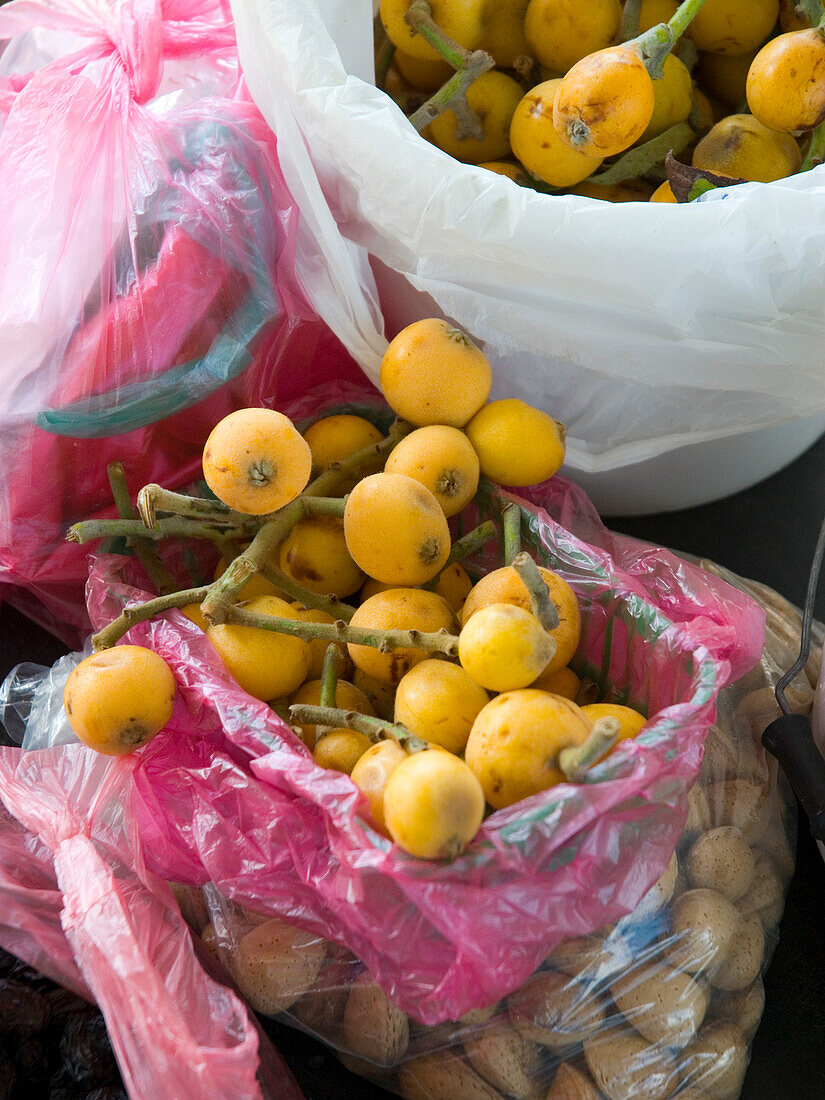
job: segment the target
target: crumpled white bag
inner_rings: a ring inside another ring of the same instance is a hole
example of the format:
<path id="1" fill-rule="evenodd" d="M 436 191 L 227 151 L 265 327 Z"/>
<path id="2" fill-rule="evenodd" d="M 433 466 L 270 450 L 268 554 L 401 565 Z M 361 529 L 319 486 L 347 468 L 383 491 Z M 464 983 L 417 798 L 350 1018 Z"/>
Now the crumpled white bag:
<path id="1" fill-rule="evenodd" d="M 372 0 L 232 0 L 241 60 L 252 95 L 278 136 L 282 167 L 305 218 L 302 261 L 315 306 L 374 380 L 384 346 L 378 296 L 390 332 L 436 309 L 483 341 L 494 367 L 494 396 L 520 396 L 562 418 L 568 426 L 568 467 L 591 474 L 627 466 L 691 443 L 722 438 L 825 413 L 825 167 L 769 185 L 746 184 L 690 204 L 610 204 L 573 196 L 547 196 L 523 189 L 501 176 L 457 162 L 419 137 L 395 104 L 372 84 Z"/>

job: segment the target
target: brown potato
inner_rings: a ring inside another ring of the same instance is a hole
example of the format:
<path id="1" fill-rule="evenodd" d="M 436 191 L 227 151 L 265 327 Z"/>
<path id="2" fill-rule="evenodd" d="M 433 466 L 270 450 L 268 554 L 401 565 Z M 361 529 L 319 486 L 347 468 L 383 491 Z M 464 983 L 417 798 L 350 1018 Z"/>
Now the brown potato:
<path id="1" fill-rule="evenodd" d="M 241 991 L 254 1010 L 271 1016 L 288 1008 L 304 994 L 317 978 L 326 953 L 326 942 L 318 937 L 277 919 L 267 920 L 248 931 L 241 939 L 231 957 L 231 971 Z"/>
<path id="2" fill-rule="evenodd" d="M 750 986 L 756 979 L 760 972 L 764 951 L 765 935 L 759 915 L 752 915 L 745 920 L 743 929 L 736 937 L 727 957 L 710 975 L 711 982 L 715 988 L 725 991 L 740 991 Z"/>
<path id="3" fill-rule="evenodd" d="M 721 826 L 702 835 L 695 842 L 689 852 L 685 864 L 688 879 L 692 887 L 702 887 L 716 890 L 733 902 L 748 890 L 753 880 L 755 863 L 753 852 L 743 837 L 741 831 L 733 826 Z"/>
<path id="4" fill-rule="evenodd" d="M 326 957 L 317 979 L 307 991 L 289 1010 L 304 1027 L 323 1036 L 331 1037 L 342 1018 L 353 977 L 360 964 L 349 952 L 335 944 L 329 944 Z"/>
<path id="5" fill-rule="evenodd" d="M 784 909 L 784 893 L 782 883 L 768 859 L 759 859 L 756 864 L 752 883 L 747 892 L 736 901 L 736 908 L 744 918 L 758 914 L 765 929 L 772 929 L 778 925 Z"/>
<path id="6" fill-rule="evenodd" d="M 666 952 L 671 963 L 680 969 L 697 973 L 722 962 L 727 956 L 735 938 L 742 930 L 743 923 L 740 915 L 729 900 L 716 891 L 708 889 L 694 889 L 686 892 L 678 898 L 672 909 L 671 935 L 666 946 Z"/>
<path id="7" fill-rule="evenodd" d="M 749 724 L 745 729 L 734 732 L 729 723 L 719 723 L 710 727 L 706 739 L 699 781 L 704 785 L 708 783 L 737 778 L 751 779 L 760 769 L 764 771 L 764 750 L 758 745 L 753 736 Z"/>
<path id="8" fill-rule="evenodd" d="M 545 1100 L 601 1100 L 598 1091 L 589 1076 L 581 1070 L 568 1063 L 562 1063 L 558 1068 Z"/>
<path id="9" fill-rule="evenodd" d="M 469 1032 L 464 1038 L 463 1043 L 466 1055 L 473 1068 L 496 1089 L 519 1100 L 537 1100 L 544 1095 L 545 1086 L 540 1077 L 543 1059 L 541 1048 L 528 1040 L 516 1029 L 509 1025 L 492 1024 Z"/>
<path id="10" fill-rule="evenodd" d="M 709 810 L 712 827 L 732 826 L 740 830 L 746 840 L 750 841 L 765 827 L 762 813 L 768 794 L 767 785 L 753 780 L 735 779 L 708 784 L 703 790 Z"/>
<path id="11" fill-rule="evenodd" d="M 600 998 L 594 995 L 585 984 L 558 972 L 544 971 L 535 974 L 507 1000 L 510 1018 L 525 1039 L 546 1046 L 552 1051 L 560 1053 L 576 1045 L 600 1029 L 605 1015 L 604 1005 Z"/>
<path id="12" fill-rule="evenodd" d="M 707 1016 L 707 1022 L 726 1021 L 736 1024 L 742 1031 L 747 1041 L 751 1040 L 755 1034 L 764 1011 L 765 999 L 764 987 L 760 977 L 753 984 L 744 990 L 733 992 L 716 992 L 711 1001 Z"/>
<path id="13" fill-rule="evenodd" d="M 457 1055 L 450 1050 L 443 1050 L 418 1057 L 405 1062 L 400 1071 L 399 1084 L 402 1095 L 407 1100 L 500 1100 L 500 1093 L 491 1086 Z"/>
<path id="14" fill-rule="evenodd" d="M 713 1100 L 735 1100 L 739 1095 L 747 1067 L 747 1046 L 743 1033 L 734 1023 L 723 1021 L 707 1024 L 701 1029 L 696 1039 L 680 1053 L 680 1076 L 683 1083 L 702 1090 Z"/>
<path id="15" fill-rule="evenodd" d="M 655 962 L 649 965 L 635 968 L 611 985 L 611 995 L 628 1022 L 646 1039 L 653 1043 L 661 1043 L 670 1048 L 682 1048 L 693 1038 L 703 1021 L 709 1002 L 709 996 L 706 987 L 686 974 L 660 962 Z"/>
<path id="16" fill-rule="evenodd" d="M 409 1043 L 409 1022 L 406 1014 L 391 1003 L 386 995 L 368 971 L 362 971 L 351 986 L 344 1011 L 343 1024 L 343 1041 L 346 1048 L 353 1055 L 380 1066 L 392 1065 L 399 1061 L 406 1051 Z"/>
<path id="17" fill-rule="evenodd" d="M 609 1100 L 638 1100 L 643 1097 L 647 1100 L 664 1100 L 671 1095 L 677 1076 L 677 1065 L 672 1055 L 665 1049 L 651 1045 L 639 1036 L 629 1032 L 622 1034 L 608 1033 L 585 1040 L 584 1051 L 588 1069 L 599 1087 Z"/>
<path id="18" fill-rule="evenodd" d="M 609 944 L 604 935 L 598 933 L 580 937 L 569 937 L 559 942 L 548 957 L 546 964 L 572 977 L 605 978 L 622 970 L 631 961 L 629 951 L 617 952 L 612 940 Z"/>
<path id="19" fill-rule="evenodd" d="M 679 862 L 674 851 L 665 870 L 640 901 L 629 918 L 635 921 L 645 919 L 660 911 L 672 897 L 679 875 Z"/>

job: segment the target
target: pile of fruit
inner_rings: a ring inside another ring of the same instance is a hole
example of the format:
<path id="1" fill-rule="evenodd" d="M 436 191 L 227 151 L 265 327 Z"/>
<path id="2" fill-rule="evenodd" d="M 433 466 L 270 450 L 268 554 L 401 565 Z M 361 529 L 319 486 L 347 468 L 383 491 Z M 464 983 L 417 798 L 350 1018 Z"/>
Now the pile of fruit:
<path id="1" fill-rule="evenodd" d="M 79 542 L 119 533 L 135 540 L 161 595 L 125 612 L 94 637 L 95 653 L 73 670 L 64 693 L 65 714 L 81 741 L 106 754 L 129 752 L 148 742 L 171 718 L 176 682 L 165 660 L 147 648 L 115 644 L 133 624 L 175 607 L 199 625 L 237 683 L 290 722 L 319 765 L 347 773 L 366 797 L 374 826 L 412 855 L 428 859 L 453 859 L 472 841 L 488 809 L 503 808 L 564 781 L 578 781 L 622 739 L 637 735 L 646 718 L 628 707 L 596 702 L 593 688 L 568 667 L 580 640 L 581 618 L 576 595 L 565 581 L 521 551 L 522 507 L 506 498 L 499 525 L 487 520 L 455 540 L 449 526 L 465 523 L 482 477 L 516 487 L 540 482 L 556 473 L 564 457 L 564 428 L 546 414 L 514 398 L 489 402 L 491 364 L 465 334 L 439 319 L 409 325 L 390 344 L 383 359 L 380 386 L 397 419 L 385 438 L 369 420 L 354 415 L 323 416 L 301 434 L 287 417 L 273 409 L 241 409 L 215 426 L 203 451 L 203 475 L 215 498 L 184 496 L 150 484 L 137 496 L 141 518 L 132 518 L 121 470 L 110 472 L 123 519 L 76 524 L 69 536 Z M 167 574 L 151 543 L 165 534 L 210 539 L 222 554 L 213 583 L 183 590 Z M 462 561 L 500 533 L 503 550 L 499 568 L 472 577 Z"/>
<path id="2" fill-rule="evenodd" d="M 508 176 L 517 183 L 551 193 L 569 193 L 613 201 L 688 202 L 711 188 L 749 181 L 771 182 L 811 168 L 825 160 L 825 8 L 819 0 L 616 0 L 430 0 L 381 0 L 375 65 L 379 85 L 399 103 L 425 138 L 456 158 Z"/>
<path id="3" fill-rule="evenodd" d="M 432 1027 L 422 1026 L 398 1008 L 357 958 L 335 943 L 240 907 L 210 889 L 208 908 L 201 899 L 192 926 L 209 949 L 219 956 L 254 1009 L 308 1031 L 335 1047 L 345 1066 L 412 1100 L 492 1100 L 504 1096 L 530 1100 L 734 1100 L 740 1094 L 751 1042 L 764 1008 L 762 972 L 772 949 L 794 860 L 788 837 L 793 826 L 761 742 L 761 732 L 779 713 L 770 685 L 798 643 L 799 619 L 783 600 L 760 586 L 749 586 L 768 611 L 767 643 L 762 663 L 720 696 L 720 713 L 707 738 L 701 772 L 689 795 L 689 809 L 683 832 L 664 873 L 630 915 L 588 935 L 561 940 L 527 981 L 502 1001 Z M 790 704 L 799 713 L 810 711 L 818 665 L 815 659 L 791 689 Z"/>

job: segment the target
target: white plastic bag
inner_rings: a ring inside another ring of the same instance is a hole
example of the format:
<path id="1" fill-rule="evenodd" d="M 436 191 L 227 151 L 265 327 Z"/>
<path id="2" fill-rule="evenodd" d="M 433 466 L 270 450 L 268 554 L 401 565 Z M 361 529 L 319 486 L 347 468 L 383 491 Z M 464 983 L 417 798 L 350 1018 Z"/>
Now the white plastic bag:
<path id="1" fill-rule="evenodd" d="M 825 339 L 825 167 L 769 185 L 746 184 L 685 207 L 666 204 L 611 204 L 573 196 L 551 197 L 520 188 L 501 176 L 457 162 L 420 138 L 394 103 L 372 85 L 372 6 L 370 0 L 232 0 L 240 55 L 250 90 L 278 137 L 284 172 L 315 239 L 304 244 L 331 263 L 332 282 L 319 274 L 309 289 L 318 310 L 374 379 L 384 341 L 372 326 L 379 295 L 390 332 L 435 308 L 483 340 L 495 366 L 494 395 L 518 396 L 548 408 L 568 424 L 568 469 L 593 474 L 629 466 L 689 444 L 720 439 L 825 413 L 825 379 L 821 352 Z M 773 469 L 793 456 L 778 456 Z"/>

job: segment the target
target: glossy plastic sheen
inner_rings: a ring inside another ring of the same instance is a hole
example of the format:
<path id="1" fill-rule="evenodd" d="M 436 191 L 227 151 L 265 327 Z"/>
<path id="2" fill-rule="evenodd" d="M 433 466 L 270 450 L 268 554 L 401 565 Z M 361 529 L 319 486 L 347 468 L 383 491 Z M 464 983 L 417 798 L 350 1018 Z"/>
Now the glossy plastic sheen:
<path id="1" fill-rule="evenodd" d="M 757 183 L 716 191 L 689 205 L 608 202 L 574 195 L 543 195 L 480 167 L 461 164 L 419 136 L 392 99 L 373 85 L 371 0 L 232 0 L 240 54 L 251 94 L 281 139 L 282 163 L 290 187 L 329 253 L 350 261 L 332 289 L 338 305 L 334 330 L 376 379 L 384 339 L 364 321 L 369 305 L 381 300 L 389 336 L 420 316 L 445 315 L 482 342 L 494 369 L 493 396 L 521 396 L 567 423 L 568 468 L 588 475 L 604 500 L 616 484 L 628 510 L 650 510 L 656 494 L 666 495 L 667 469 L 646 461 L 681 447 L 734 437 L 731 458 L 746 450 L 748 432 L 796 423 L 807 433 L 825 410 L 825 378 L 821 370 L 825 276 L 819 258 L 825 249 L 825 167 L 765 185 Z M 745 485 L 748 468 L 743 456 L 731 478 L 713 477 L 705 500 Z M 772 432 L 766 443 L 787 454 L 794 440 Z M 634 465 L 645 480 L 633 500 Z"/>
<path id="2" fill-rule="evenodd" d="M 563 785 L 489 816 L 466 853 L 452 864 L 431 863 L 407 857 L 371 828 L 364 800 L 347 776 L 318 767 L 302 744 L 268 707 L 239 690 L 198 629 L 178 611 L 132 628 L 128 640 L 157 649 L 175 671 L 183 703 L 171 724 L 139 755 L 129 809 L 149 867 L 164 878 L 195 884 L 211 883 L 245 908 L 282 916 L 355 952 L 399 1006 L 424 1023 L 453 1018 L 516 989 L 559 938 L 589 932 L 632 911 L 667 863 L 685 818 L 687 789 L 697 774 L 719 688 L 754 664 L 762 648 L 764 615 L 748 598 L 665 551 L 607 534 L 583 494 L 560 478 L 534 489 L 525 544 L 573 585 L 582 605 L 584 630 L 574 666 L 598 681 L 605 697 L 639 706 L 653 716 L 646 730 L 592 772 L 588 786 Z M 101 625 L 139 595 L 132 565 L 120 558 L 100 556 L 90 576 L 89 597 L 92 620 Z M 326 391 L 326 398 L 351 398 L 339 411 L 371 412 L 340 384 Z M 286 410 L 298 420 L 325 407 L 316 393 Z M 498 514 L 498 505 L 482 499 L 482 510 Z M 580 528 L 593 542 L 572 533 Z"/>
<path id="3" fill-rule="evenodd" d="M 308 305 L 294 266 L 300 219 L 278 165 L 276 140 L 241 83 L 232 21 L 220 0 L 90 0 L 14 0 L 0 8 L 0 40 L 9 39 L 0 58 L 0 455 L 4 473 L 0 497 L 0 595 L 75 646 L 89 626 L 84 604 L 87 548 L 64 542 L 65 529 L 80 518 L 113 516 L 105 466 L 120 459 L 133 487 L 152 481 L 178 487 L 198 475 L 203 444 L 214 423 L 237 406 L 271 404 L 300 393 L 317 378 L 319 364 L 356 376 L 359 372 Z"/>

